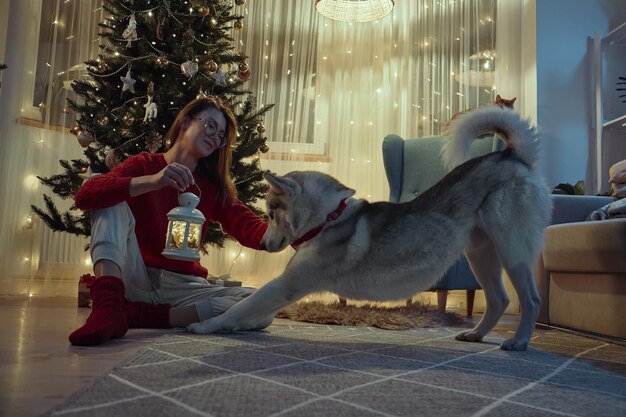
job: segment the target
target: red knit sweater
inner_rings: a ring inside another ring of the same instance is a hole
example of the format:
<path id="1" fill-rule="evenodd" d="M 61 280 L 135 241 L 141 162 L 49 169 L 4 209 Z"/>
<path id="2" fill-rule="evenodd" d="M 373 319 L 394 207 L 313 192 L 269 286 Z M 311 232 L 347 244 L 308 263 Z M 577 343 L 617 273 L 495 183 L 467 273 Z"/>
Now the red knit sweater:
<path id="1" fill-rule="evenodd" d="M 135 232 L 145 265 L 149 267 L 160 268 L 184 274 L 207 277 L 207 270 L 197 261 L 184 261 L 169 259 L 161 255 L 165 245 L 168 222 L 167 213 L 173 208 L 178 206 L 178 191 L 170 187 L 133 197 L 129 193 L 130 182 L 133 177 L 156 174 L 168 165 L 162 154 L 152 154 L 143 152 L 129 158 L 109 172 L 93 177 L 83 184 L 75 196 L 75 204 L 79 209 L 88 210 L 110 207 L 124 201 L 128 204 L 136 220 Z M 201 190 L 201 198 L 197 209 L 201 211 L 207 219 L 203 226 L 202 235 L 206 232 L 208 220 L 212 220 L 220 223 L 226 233 L 233 237 L 242 245 L 259 250 L 260 242 L 268 225 L 238 200 L 233 200 L 223 205 L 217 201 L 217 187 L 215 183 L 201 177 L 194 173 L 195 182 Z M 196 187 L 191 187 L 190 191 L 197 191 Z"/>

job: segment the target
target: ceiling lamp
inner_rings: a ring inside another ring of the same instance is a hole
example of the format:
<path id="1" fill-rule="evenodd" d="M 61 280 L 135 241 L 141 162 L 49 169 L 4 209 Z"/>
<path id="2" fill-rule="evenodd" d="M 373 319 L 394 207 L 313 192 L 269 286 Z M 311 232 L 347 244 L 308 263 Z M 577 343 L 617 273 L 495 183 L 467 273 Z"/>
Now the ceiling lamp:
<path id="1" fill-rule="evenodd" d="M 394 0 L 316 0 L 315 7 L 321 14 L 334 20 L 348 22 L 366 22 L 380 19 L 390 13 L 394 6 Z"/>

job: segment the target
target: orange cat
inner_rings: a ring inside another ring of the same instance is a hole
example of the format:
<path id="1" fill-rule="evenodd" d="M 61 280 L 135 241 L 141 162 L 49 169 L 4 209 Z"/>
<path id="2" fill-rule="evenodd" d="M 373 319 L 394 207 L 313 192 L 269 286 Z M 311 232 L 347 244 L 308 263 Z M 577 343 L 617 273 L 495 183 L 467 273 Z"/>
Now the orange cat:
<path id="1" fill-rule="evenodd" d="M 505 99 L 498 95 L 497 95 L 493 104 L 494 106 L 498 106 L 502 108 L 506 107 L 514 110 L 514 103 L 516 100 L 516 96 L 512 99 Z M 445 126 L 444 131 L 447 131 L 450 123 L 462 114 L 466 113 L 472 109 L 460 112 L 453 115 Z"/>

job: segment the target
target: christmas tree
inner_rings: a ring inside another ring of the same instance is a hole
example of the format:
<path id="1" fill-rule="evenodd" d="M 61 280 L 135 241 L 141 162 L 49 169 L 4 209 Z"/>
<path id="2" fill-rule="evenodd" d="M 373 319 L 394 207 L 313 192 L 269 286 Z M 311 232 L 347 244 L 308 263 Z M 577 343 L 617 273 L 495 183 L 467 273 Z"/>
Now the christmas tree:
<path id="1" fill-rule="evenodd" d="M 232 175 L 241 201 L 260 214 L 253 204 L 267 192 L 267 185 L 262 182 L 258 153 L 268 151 L 262 117 L 272 106 L 258 108 L 253 94 L 242 87 L 251 74 L 245 55 L 234 51 L 231 30 L 242 30 L 244 17 L 237 13 L 246 0 L 197 0 L 104 0 L 103 6 L 108 16 L 100 25 L 100 52 L 97 57 L 86 62 L 90 79 L 73 81 L 72 87 L 79 99 L 68 99 L 70 108 L 77 113 L 76 126 L 70 130 L 84 149 L 84 159 L 59 161 L 64 173 L 39 179 L 61 198 L 72 198 L 86 177 L 94 173 L 106 172 L 128 157 L 143 151 L 160 152 L 166 149 L 163 136 L 185 104 L 199 95 L 216 95 L 232 109 L 239 121 L 238 139 L 233 151 Z M 90 232 L 89 216 L 73 207 L 61 214 L 50 196 L 44 194 L 45 209 L 32 206 L 33 211 L 53 230 L 88 236 Z M 207 244 L 222 246 L 226 237 L 217 223 L 209 224 L 203 247 Z"/>

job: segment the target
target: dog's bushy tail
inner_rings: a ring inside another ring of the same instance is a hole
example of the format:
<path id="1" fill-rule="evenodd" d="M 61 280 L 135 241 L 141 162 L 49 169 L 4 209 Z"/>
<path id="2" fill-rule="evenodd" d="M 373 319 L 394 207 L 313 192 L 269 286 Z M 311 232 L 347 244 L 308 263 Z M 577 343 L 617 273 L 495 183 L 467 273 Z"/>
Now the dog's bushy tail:
<path id="1" fill-rule="evenodd" d="M 531 125 L 530 121 L 522 118 L 517 112 L 511 109 L 494 106 L 475 109 L 462 114 L 449 125 L 447 136 L 447 140 L 442 150 L 442 156 L 444 164 L 449 170 L 469 159 L 470 144 L 478 137 L 486 134 L 495 133 L 505 141 L 506 147 L 512 149 L 515 154 L 531 167 L 535 167 L 539 157 L 539 145 L 537 132 L 535 127 Z"/>

